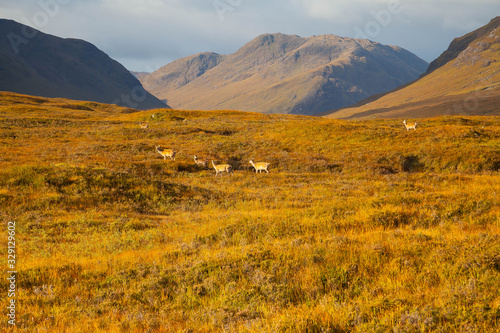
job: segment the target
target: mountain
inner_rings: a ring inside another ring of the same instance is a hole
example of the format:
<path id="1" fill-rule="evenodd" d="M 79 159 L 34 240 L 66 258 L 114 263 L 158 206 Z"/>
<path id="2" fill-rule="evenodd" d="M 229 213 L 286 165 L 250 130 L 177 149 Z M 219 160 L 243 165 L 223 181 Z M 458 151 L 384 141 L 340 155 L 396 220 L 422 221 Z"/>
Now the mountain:
<path id="1" fill-rule="evenodd" d="M 467 49 L 471 43 L 486 36 L 496 29 L 500 27 L 500 17 L 496 17 L 488 24 L 464 36 L 454 39 L 447 50 L 439 57 L 435 61 L 431 62 L 428 68 L 427 73 L 429 73 L 451 61 L 458 57 L 460 53 L 461 53 Z"/>
<path id="2" fill-rule="evenodd" d="M 150 74 L 149 72 L 142 72 L 134 71 L 130 71 L 131 74 L 135 77 L 140 80 L 142 78 Z"/>
<path id="3" fill-rule="evenodd" d="M 426 74 L 414 82 L 398 88 L 391 92 L 372 97 L 348 108 L 326 112 L 324 116 L 334 118 L 372 118 L 376 117 L 409 118 L 419 118 L 443 115 L 500 115 L 500 61 L 500 17 L 496 17 L 488 24 L 460 38 L 456 38 L 442 55 L 430 64 Z"/>
<path id="4" fill-rule="evenodd" d="M 120 64 L 93 45 L 85 41 L 76 39 L 65 39 L 46 34 L 11 20 L 0 19 L 0 91 L 7 91 L 46 97 L 60 97 L 74 99 L 116 104 L 123 106 L 141 109 L 164 108 L 169 107 L 145 90 L 139 80 Z"/>
<path id="5" fill-rule="evenodd" d="M 415 79 L 424 72 L 428 64 L 413 54 L 399 47 L 382 45 L 371 41 L 339 37 L 332 35 L 311 36 L 307 38 L 276 33 L 258 36 L 231 55 L 221 55 L 214 53 L 202 53 L 177 60 L 142 78 L 141 81 L 146 89 L 159 98 L 164 99 L 175 109 L 229 109 L 270 113 L 313 114 L 349 105 L 369 96 L 389 90 Z"/>
<path id="6" fill-rule="evenodd" d="M 204 74 L 209 70 L 220 64 L 224 59 L 225 57 L 216 53 L 210 52 L 206 52 L 178 59 L 150 74 L 137 77 L 148 90 L 161 98 L 165 98 L 170 92 L 180 88 Z"/>

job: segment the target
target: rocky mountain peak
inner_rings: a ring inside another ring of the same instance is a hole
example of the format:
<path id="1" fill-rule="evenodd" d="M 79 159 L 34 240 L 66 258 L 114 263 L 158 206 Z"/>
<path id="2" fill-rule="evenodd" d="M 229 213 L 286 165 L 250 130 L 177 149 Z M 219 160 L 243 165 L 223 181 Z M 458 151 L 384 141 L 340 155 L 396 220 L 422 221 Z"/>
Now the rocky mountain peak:
<path id="1" fill-rule="evenodd" d="M 392 89 L 416 78 L 427 69 L 427 63 L 404 49 L 364 40 L 328 35 L 305 37 L 276 33 L 259 35 L 232 54 L 222 56 L 204 52 L 205 60 L 201 62 L 200 54 L 179 59 L 165 66 L 141 80 L 146 88 L 156 96 L 167 100 L 172 107 L 183 109 L 228 109 L 274 113 L 289 113 L 312 114 L 351 104 L 370 95 Z M 214 59 L 208 63 L 208 54 L 213 55 Z"/>

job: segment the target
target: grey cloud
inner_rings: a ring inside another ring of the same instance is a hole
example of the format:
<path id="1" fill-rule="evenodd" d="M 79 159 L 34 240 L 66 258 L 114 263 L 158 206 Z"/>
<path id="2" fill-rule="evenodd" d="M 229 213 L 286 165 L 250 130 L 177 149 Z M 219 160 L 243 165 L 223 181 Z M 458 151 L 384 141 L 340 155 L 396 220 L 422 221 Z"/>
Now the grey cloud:
<path id="1" fill-rule="evenodd" d="M 386 44 L 399 45 L 430 61 L 444 51 L 453 38 L 460 36 L 489 22 L 496 13 L 500 13 L 500 2 L 489 0 L 470 1 L 430 0 L 413 1 L 401 0 L 402 12 L 390 16 L 390 24 L 378 24 L 375 14 L 388 9 L 388 4 L 398 0 L 363 0 L 341 1 L 318 0 L 95 0 L 0 0 L 0 12 L 8 18 L 27 24 L 36 13 L 44 10 L 43 3 L 60 5 L 57 11 L 42 28 L 30 23 L 42 31 L 63 37 L 81 38 L 93 43 L 131 70 L 146 70 L 163 65 L 177 58 L 205 51 L 212 51 L 225 54 L 233 52 L 258 34 L 279 32 L 304 36 L 327 34 L 354 37 L 362 30 L 370 39 Z"/>

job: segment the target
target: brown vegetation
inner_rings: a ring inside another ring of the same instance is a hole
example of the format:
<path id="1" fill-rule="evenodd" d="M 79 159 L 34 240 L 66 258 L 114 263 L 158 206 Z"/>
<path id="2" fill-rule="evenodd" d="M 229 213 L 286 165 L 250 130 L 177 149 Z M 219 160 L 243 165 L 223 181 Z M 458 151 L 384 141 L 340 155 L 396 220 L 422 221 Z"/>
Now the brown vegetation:
<path id="1" fill-rule="evenodd" d="M 420 121 L 417 131 L 406 132 L 401 119 L 352 122 L 308 117 L 222 111 L 187 111 L 159 110 L 139 112 L 107 105 L 0 93 L 0 213 L 2 221 L 17 221 L 18 331 L 89 332 L 492 332 L 500 330 L 500 176 L 500 119 L 493 117 L 442 117 Z M 192 159 L 195 153 L 232 164 L 235 176 L 214 178 L 213 171 L 197 167 Z M 272 173 L 257 176 L 249 167 L 248 158 L 259 157 L 273 165 Z M 160 141 L 179 150 L 176 160 L 166 162 L 154 150 L 154 144 Z M 147 132 L 136 125 L 140 121 L 149 121 Z M 7 280 L 1 280 L 2 290 L 7 290 Z M 6 298 L 1 298 L 0 305 L 6 309 Z"/>

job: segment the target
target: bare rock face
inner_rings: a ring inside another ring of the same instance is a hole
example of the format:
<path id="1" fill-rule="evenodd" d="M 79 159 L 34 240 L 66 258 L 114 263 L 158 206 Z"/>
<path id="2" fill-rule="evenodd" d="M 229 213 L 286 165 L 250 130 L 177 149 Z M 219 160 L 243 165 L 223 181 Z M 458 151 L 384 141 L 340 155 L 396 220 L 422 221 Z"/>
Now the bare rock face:
<path id="1" fill-rule="evenodd" d="M 170 106 L 179 109 L 227 109 L 273 113 L 313 114 L 349 105 L 369 96 L 389 90 L 415 79 L 427 69 L 427 63 L 411 53 L 399 47 L 384 45 L 366 40 L 339 37 L 332 35 L 324 35 L 305 38 L 299 36 L 278 34 L 263 34 L 251 41 L 232 54 L 223 56 L 213 53 L 202 53 L 177 60 L 142 78 L 141 81 L 146 89 L 159 98 L 167 100 Z"/>
<path id="2" fill-rule="evenodd" d="M 0 90 L 47 97 L 56 97 L 116 104 L 128 107 L 141 109 L 164 108 L 168 106 L 146 91 L 138 79 L 120 64 L 93 45 L 85 41 L 76 39 L 65 39 L 46 34 L 11 20 L 0 19 Z"/>
<path id="3" fill-rule="evenodd" d="M 455 67 L 460 67 L 464 65 L 472 66 L 479 62 L 482 62 L 482 67 L 487 67 L 494 61 L 490 58 L 484 58 L 483 56 L 484 52 L 491 48 L 496 44 L 500 44 L 500 27 L 491 31 L 488 36 L 484 37 L 478 41 L 471 42 L 467 48 L 458 55 L 454 64 Z"/>

